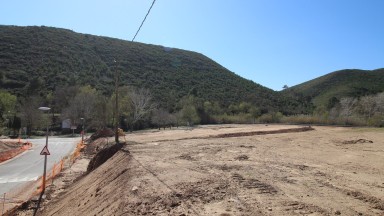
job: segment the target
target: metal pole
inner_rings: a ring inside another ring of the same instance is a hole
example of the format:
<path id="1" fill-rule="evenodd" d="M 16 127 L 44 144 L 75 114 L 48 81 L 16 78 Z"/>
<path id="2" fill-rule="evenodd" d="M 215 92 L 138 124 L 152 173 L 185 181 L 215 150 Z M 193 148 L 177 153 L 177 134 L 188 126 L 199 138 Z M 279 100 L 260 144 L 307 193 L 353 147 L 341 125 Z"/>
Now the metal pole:
<path id="1" fill-rule="evenodd" d="M 46 180 L 46 176 L 47 158 L 47 154 L 45 154 L 44 157 L 44 167 L 42 183 L 42 191 L 39 197 L 38 203 L 33 215 L 35 216 L 40 206 L 41 201 L 45 191 Z M 47 121 L 46 138 L 46 144 L 45 146 L 48 150 L 48 138 L 49 128 L 49 124 Z M 51 108 L 45 107 L 41 107 L 38 109 L 45 111 L 45 110 L 49 110 Z"/>
<path id="2" fill-rule="evenodd" d="M 115 66 L 115 100 L 115 134 L 115 141 L 117 145 L 119 142 L 118 125 L 119 127 L 119 113 L 118 98 L 118 94 L 119 80 L 119 76 L 120 76 L 119 72 L 117 68 L 117 64 L 116 60 L 114 60 Z"/>
<path id="3" fill-rule="evenodd" d="M 41 180 L 43 180 L 42 185 L 42 191 L 39 197 L 36 209 L 35 210 L 33 215 L 36 216 L 36 214 L 39 208 L 40 208 L 40 204 L 43 196 L 45 192 L 45 188 L 46 174 L 47 159 L 47 155 L 43 155 L 45 156 L 44 165 L 43 179 Z"/>
<path id="4" fill-rule="evenodd" d="M 43 195 L 45 191 L 46 181 L 46 175 L 47 159 L 47 155 L 43 155 L 45 156 L 44 161 L 44 167 L 43 176 L 42 189 L 42 193 Z"/>
<path id="5" fill-rule="evenodd" d="M 85 134 L 84 127 L 84 118 L 82 118 L 82 144 L 84 144 L 84 132 Z"/>
<path id="6" fill-rule="evenodd" d="M 48 140 L 49 126 L 47 121 L 46 137 L 46 146 L 48 150 Z"/>
<path id="7" fill-rule="evenodd" d="M 43 180 L 43 187 L 42 194 L 43 194 L 45 190 L 46 172 L 47 160 L 47 156 L 45 153 L 44 164 Z M 48 138 L 49 128 L 48 123 L 47 121 L 46 137 L 46 145 L 45 145 L 48 150 Z"/>

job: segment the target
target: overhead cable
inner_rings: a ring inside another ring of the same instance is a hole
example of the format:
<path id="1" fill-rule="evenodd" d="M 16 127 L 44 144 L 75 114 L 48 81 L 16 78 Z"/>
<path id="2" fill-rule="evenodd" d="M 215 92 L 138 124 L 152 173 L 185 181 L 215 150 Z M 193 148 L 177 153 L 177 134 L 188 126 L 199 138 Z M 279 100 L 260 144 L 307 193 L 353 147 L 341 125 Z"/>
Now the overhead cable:
<path id="1" fill-rule="evenodd" d="M 153 6 L 156 0 L 153 0 L 153 1 L 149 9 L 142 22 L 136 33 L 133 38 L 132 41 L 133 42 L 141 29 L 141 28 L 143 25 Z"/>

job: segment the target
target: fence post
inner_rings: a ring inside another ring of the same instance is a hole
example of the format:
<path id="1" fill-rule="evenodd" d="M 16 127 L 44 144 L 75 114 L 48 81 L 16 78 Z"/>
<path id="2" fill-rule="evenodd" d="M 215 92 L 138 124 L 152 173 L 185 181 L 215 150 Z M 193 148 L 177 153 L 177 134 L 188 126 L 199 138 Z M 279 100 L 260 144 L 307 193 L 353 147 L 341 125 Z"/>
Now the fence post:
<path id="1" fill-rule="evenodd" d="M 56 165 L 56 163 L 54 163 L 52 171 L 52 186 L 54 182 L 55 173 Z"/>
<path id="2" fill-rule="evenodd" d="M 5 205 L 6 193 L 4 193 L 4 195 L 3 199 L 4 197 L 3 201 L 2 212 L 2 216 L 4 213 Z"/>

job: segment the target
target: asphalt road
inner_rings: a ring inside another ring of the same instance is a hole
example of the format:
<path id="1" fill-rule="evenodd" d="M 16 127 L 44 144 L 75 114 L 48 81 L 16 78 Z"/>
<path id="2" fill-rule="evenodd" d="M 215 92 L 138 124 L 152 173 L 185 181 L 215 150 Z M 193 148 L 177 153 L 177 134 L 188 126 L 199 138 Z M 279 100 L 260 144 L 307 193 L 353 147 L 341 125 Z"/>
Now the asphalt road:
<path id="1" fill-rule="evenodd" d="M 44 156 L 39 154 L 44 147 L 46 142 L 45 138 L 40 139 L 31 139 L 30 142 L 32 142 L 33 146 L 31 149 L 26 151 L 12 160 L 7 161 L 0 164 L 0 195 L 6 193 L 12 189 L 16 188 L 26 182 L 31 181 L 37 180 L 43 174 L 44 160 Z M 72 152 L 81 138 L 78 137 L 74 138 L 57 138 L 49 137 L 48 142 L 48 149 L 50 153 L 47 160 L 47 172 L 53 167 L 54 163 L 58 162 L 64 157 Z"/>

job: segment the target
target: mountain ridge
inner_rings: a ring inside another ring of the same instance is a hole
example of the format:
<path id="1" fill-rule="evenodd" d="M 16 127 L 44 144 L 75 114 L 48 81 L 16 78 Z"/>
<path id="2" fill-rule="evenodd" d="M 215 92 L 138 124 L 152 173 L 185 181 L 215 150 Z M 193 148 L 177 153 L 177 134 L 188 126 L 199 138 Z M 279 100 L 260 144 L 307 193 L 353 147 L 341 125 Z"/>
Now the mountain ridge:
<path id="1" fill-rule="evenodd" d="M 275 91 L 253 81 L 244 78 L 229 70 L 201 53 L 156 45 L 127 41 L 122 39 L 79 33 L 67 29 L 41 26 L 28 26 L 24 27 L 0 25 L 0 88 L 18 96 L 47 95 L 58 87 L 78 85 L 80 86 L 89 85 L 110 96 L 114 88 L 115 74 L 120 73 L 120 86 L 134 86 L 150 89 L 155 99 L 164 107 L 171 109 L 182 98 L 191 94 L 205 101 L 218 102 L 223 107 L 244 102 L 249 102 L 267 111 L 280 111 L 285 114 L 308 113 L 312 111 L 312 102 L 317 106 L 326 106 L 331 97 L 343 97 L 377 93 L 384 90 L 384 69 L 379 69 L 368 72 L 376 75 L 368 75 L 364 78 L 366 70 L 348 69 L 333 72 L 294 86 L 282 91 Z"/>
<path id="2" fill-rule="evenodd" d="M 198 97 L 213 101 L 217 100 L 226 105 L 243 101 L 248 101 L 277 109 L 279 94 L 273 90 L 239 76 L 200 53 L 173 48 L 128 41 L 113 38 L 77 33 L 71 30 L 49 27 L 29 26 L 25 27 L 11 26 L 0 26 L 0 83 L 2 88 L 18 95 L 38 93 L 44 95 L 54 90 L 57 85 L 82 85 L 89 84 L 105 93 L 111 93 L 113 89 L 114 75 L 116 71 L 121 72 L 121 85 L 133 85 L 151 89 L 155 97 L 159 100 L 167 99 L 172 100 L 169 95 L 178 99 L 189 94 L 192 90 Z"/>
<path id="3" fill-rule="evenodd" d="M 327 74 L 308 81 L 289 88 L 282 91 L 288 93 L 301 94 L 305 97 L 310 97 L 315 106 L 327 106 L 329 102 L 332 98 L 336 98 L 339 100 L 344 97 L 358 97 L 376 94 L 384 91 L 384 68 L 381 68 L 373 70 L 347 69 L 335 71 Z"/>

